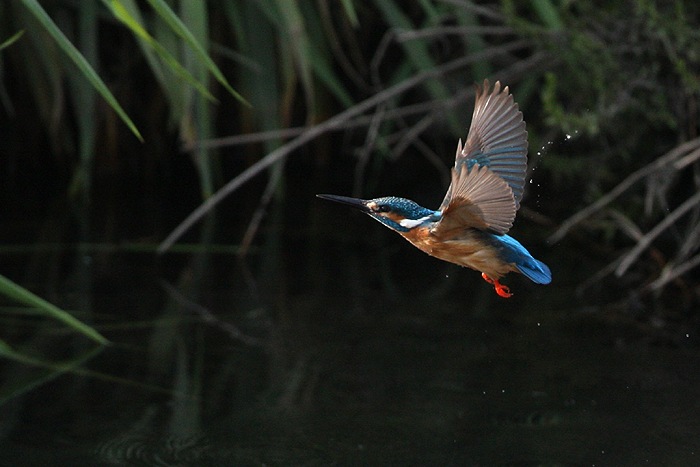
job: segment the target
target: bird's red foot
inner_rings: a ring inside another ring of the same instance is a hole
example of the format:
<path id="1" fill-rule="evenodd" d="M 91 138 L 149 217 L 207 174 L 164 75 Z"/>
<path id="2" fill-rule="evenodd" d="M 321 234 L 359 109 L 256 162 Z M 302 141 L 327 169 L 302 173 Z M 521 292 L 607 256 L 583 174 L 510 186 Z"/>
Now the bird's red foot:
<path id="1" fill-rule="evenodd" d="M 498 295 L 504 298 L 508 298 L 513 295 L 510 291 L 508 287 L 500 283 L 496 280 L 489 277 L 486 273 L 482 273 L 482 278 L 488 283 L 494 285 L 495 290 Z"/>

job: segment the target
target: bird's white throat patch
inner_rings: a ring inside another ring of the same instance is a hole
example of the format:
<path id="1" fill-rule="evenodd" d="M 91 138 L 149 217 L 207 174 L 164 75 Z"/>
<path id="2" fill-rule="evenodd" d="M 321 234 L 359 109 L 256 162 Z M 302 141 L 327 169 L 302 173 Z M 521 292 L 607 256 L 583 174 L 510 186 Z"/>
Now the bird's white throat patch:
<path id="1" fill-rule="evenodd" d="M 432 217 L 432 214 L 418 219 L 402 219 L 399 223 L 402 227 L 406 228 L 411 229 L 421 224 L 426 221 Z"/>

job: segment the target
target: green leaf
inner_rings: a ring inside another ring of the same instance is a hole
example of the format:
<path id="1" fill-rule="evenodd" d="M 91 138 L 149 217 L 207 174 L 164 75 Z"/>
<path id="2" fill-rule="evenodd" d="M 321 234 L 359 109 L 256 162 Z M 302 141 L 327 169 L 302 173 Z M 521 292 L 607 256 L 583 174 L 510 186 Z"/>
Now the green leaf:
<path id="1" fill-rule="evenodd" d="M 35 17 L 53 38 L 59 46 L 76 65 L 83 75 L 102 96 L 119 116 L 139 140 L 143 141 L 143 138 L 136 126 L 119 104 L 109 89 L 89 63 L 78 50 L 63 33 L 60 29 L 36 0 L 21 0 L 25 6 Z"/>
<path id="2" fill-rule="evenodd" d="M 53 318 L 63 323 L 75 331 L 84 335 L 101 344 L 107 344 L 110 342 L 91 327 L 87 325 L 75 318 L 67 312 L 50 303 L 10 280 L 0 274 L 0 293 L 22 304 L 33 307 L 46 316 Z"/>

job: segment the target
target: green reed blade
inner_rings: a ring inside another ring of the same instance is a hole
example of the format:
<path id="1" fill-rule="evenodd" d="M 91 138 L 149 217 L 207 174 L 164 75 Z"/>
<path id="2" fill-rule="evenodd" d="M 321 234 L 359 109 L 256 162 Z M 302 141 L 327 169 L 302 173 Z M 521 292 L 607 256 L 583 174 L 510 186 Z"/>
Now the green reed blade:
<path id="1" fill-rule="evenodd" d="M 0 44 L 0 50 L 1 50 L 11 45 L 18 40 L 24 34 L 24 30 L 20 30 L 12 36 Z"/>
<path id="2" fill-rule="evenodd" d="M 59 308 L 5 277 L 0 274 L 0 294 L 4 295 L 20 303 L 33 307 L 46 316 L 57 320 L 63 323 L 75 331 L 101 344 L 109 344 L 108 340 L 91 327 L 80 321 L 67 312 Z"/>
<path id="3" fill-rule="evenodd" d="M 210 57 L 205 48 L 195 37 L 188 28 L 173 11 L 164 0 L 147 0 L 151 6 L 168 25 L 176 35 L 182 39 L 195 53 L 201 62 L 204 63 L 209 71 L 214 77 L 231 95 L 244 104 L 250 107 L 249 102 L 233 89 L 223 74 Z"/>
<path id="4" fill-rule="evenodd" d="M 359 24 L 358 16 L 353 3 L 352 0 L 341 0 L 342 5 L 345 12 L 350 21 L 350 22 L 353 27 L 357 27 Z"/>
<path id="5" fill-rule="evenodd" d="M 83 75 L 108 103 L 132 132 L 139 140 L 143 141 L 143 138 L 136 126 L 120 105 L 109 89 L 86 59 L 63 33 L 42 7 L 37 0 L 21 0 L 24 5 L 35 17 L 71 60 L 76 65 Z"/>
<path id="6" fill-rule="evenodd" d="M 164 47 L 157 41 L 153 37 L 119 0 L 102 0 L 111 11 L 113 15 L 127 27 L 141 40 L 153 49 L 158 55 L 171 69 L 174 73 L 195 88 L 202 95 L 212 102 L 217 102 L 217 100 L 201 82 L 194 78 L 190 72 L 178 62 L 178 60 Z"/>
<path id="7" fill-rule="evenodd" d="M 13 349 L 5 342 L 0 339 L 0 358 L 4 358 L 28 366 L 37 367 L 41 369 L 38 373 L 30 376 L 25 375 L 18 380 L 7 380 L 0 387 L 0 406 L 12 399 L 27 393 L 49 382 L 66 373 L 75 372 L 86 362 L 93 358 L 105 348 L 101 346 L 89 350 L 72 359 L 59 362 L 49 362 L 40 360 L 36 358 Z"/>

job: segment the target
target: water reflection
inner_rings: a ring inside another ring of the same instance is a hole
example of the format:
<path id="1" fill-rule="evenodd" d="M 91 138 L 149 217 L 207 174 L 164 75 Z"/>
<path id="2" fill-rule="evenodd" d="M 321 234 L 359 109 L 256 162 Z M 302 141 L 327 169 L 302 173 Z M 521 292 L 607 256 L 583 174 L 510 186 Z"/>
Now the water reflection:
<path id="1" fill-rule="evenodd" d="M 90 290 L 71 286 L 71 280 L 54 283 L 63 304 L 76 294 L 91 293 L 88 302 L 101 331 L 114 343 L 79 367 L 39 380 L 36 387 L 6 400 L 0 427 L 3 465 L 259 465 L 298 464 L 579 465 L 694 464 L 698 455 L 700 363 L 697 346 L 652 342 L 648 334 L 625 323 L 613 323 L 600 313 L 586 314 L 570 303 L 571 291 L 566 285 L 539 288 L 514 280 L 515 298 L 503 301 L 471 271 L 443 267 L 429 258 L 407 256 L 400 246 L 372 251 L 337 238 L 312 244 L 294 237 L 269 236 L 258 252 L 243 263 L 226 254 L 174 254 L 160 260 L 150 254 L 119 250 L 92 256 Z M 35 335 L 29 349 L 51 359 L 78 357 L 86 350 L 81 340 L 44 331 Z M 4 381 L 16 381 L 35 369 L 16 363 L 3 367 Z M 72 249 L 62 255 L 86 254 L 85 249 Z"/>

